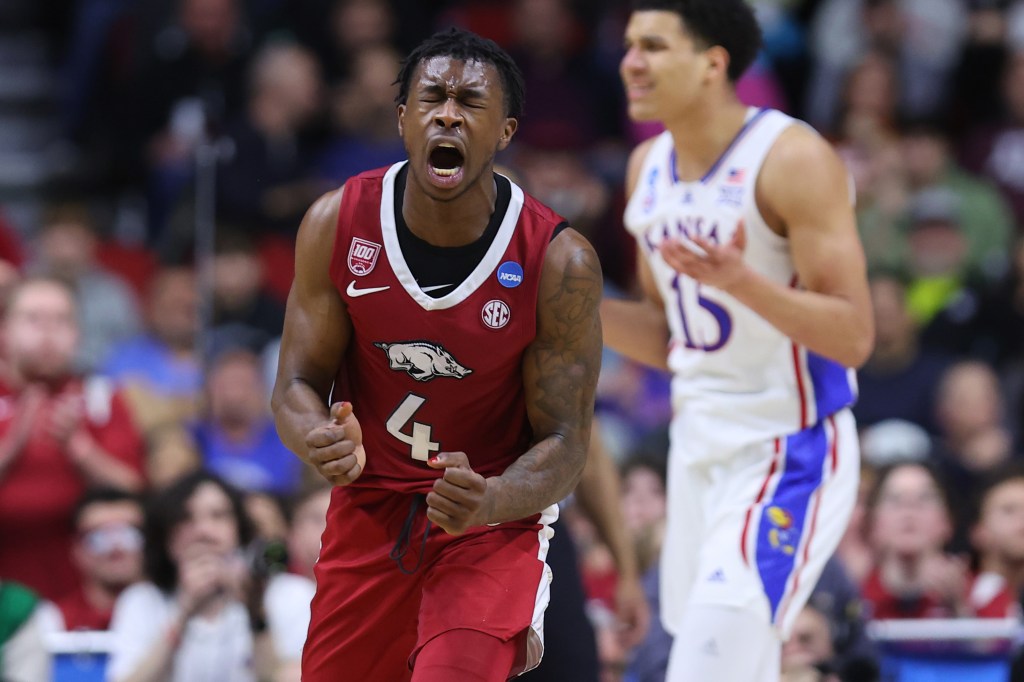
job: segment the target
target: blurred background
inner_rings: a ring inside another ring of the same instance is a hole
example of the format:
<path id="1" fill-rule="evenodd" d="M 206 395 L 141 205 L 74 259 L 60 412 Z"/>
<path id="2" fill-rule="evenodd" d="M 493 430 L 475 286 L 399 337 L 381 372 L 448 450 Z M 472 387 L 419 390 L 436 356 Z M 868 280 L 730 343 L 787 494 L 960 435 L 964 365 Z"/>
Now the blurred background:
<path id="1" fill-rule="evenodd" d="M 298 223 L 310 202 L 356 173 L 405 158 L 395 125 L 393 82 L 403 55 L 433 31 L 456 23 L 493 39 L 512 52 L 527 78 L 526 106 L 515 141 L 498 162 L 591 240 L 602 261 L 609 296 L 635 294 L 633 243 L 621 224 L 625 160 L 632 146 L 659 130 L 627 121 L 617 69 L 628 8 L 606 0 L 0 0 L 0 291 L 5 302 L 0 370 L 0 619 L 19 626 L 0 630 L 0 679 L 40 681 L 52 674 L 92 680 L 84 670 L 60 673 L 61 658 L 29 658 L 33 677 L 18 677 L 10 647 L 33 632 L 104 631 L 124 589 L 144 578 L 161 586 L 156 553 L 185 566 L 171 539 L 187 531 L 242 558 L 236 597 L 252 629 L 239 657 L 269 636 L 272 659 L 261 679 L 295 679 L 327 494 L 277 439 L 268 406 Z M 1024 564 L 1024 251 L 1024 0 L 751 0 L 766 37 L 762 54 L 737 87 L 742 100 L 802 117 L 836 146 L 856 182 L 858 224 L 868 257 L 877 334 L 876 352 L 860 373 L 858 416 L 864 455 L 862 494 L 850 529 L 783 654 L 787 680 L 878 680 L 880 649 L 866 634 L 870 621 L 909 618 L 1019 618 Z M 659 539 L 663 527 L 669 378 L 608 353 L 599 385 L 597 445 L 616 471 L 620 492 L 601 502 L 616 509 L 655 610 Z M 614 633 L 620 557 L 585 506 L 568 501 L 565 522 L 574 540 L 603 682 L 662 680 L 670 638 L 655 625 L 640 647 L 624 647 Z M 228 506 L 236 497 L 242 511 L 229 530 L 195 528 L 202 504 Z"/>

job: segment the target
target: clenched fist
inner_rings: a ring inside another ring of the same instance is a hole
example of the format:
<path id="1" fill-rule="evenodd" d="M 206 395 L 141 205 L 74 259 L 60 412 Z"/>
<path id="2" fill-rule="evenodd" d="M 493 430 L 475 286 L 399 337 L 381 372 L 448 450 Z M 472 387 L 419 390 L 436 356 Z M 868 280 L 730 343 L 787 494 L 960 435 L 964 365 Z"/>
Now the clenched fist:
<path id="1" fill-rule="evenodd" d="M 342 486 L 350 484 L 360 476 L 365 466 L 366 457 L 362 442 L 362 432 L 358 421 L 353 414 L 352 404 L 348 402 L 342 402 L 331 405 L 331 420 L 316 427 L 307 434 L 305 440 L 307 451 L 306 459 L 327 480 L 334 485 Z"/>

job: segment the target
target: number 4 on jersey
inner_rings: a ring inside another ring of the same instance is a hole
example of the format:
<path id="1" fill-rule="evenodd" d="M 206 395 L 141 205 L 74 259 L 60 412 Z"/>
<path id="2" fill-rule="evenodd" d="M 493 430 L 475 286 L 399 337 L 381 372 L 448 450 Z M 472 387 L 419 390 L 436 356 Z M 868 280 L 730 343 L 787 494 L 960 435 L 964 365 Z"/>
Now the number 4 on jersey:
<path id="1" fill-rule="evenodd" d="M 412 421 L 412 431 L 411 436 L 402 430 L 412 419 L 416 411 L 426 402 L 425 398 L 410 392 L 393 412 L 386 422 L 387 431 L 399 440 L 411 447 L 411 458 L 426 462 L 431 455 L 439 451 L 441 444 L 430 440 L 432 428 L 430 425 Z"/>

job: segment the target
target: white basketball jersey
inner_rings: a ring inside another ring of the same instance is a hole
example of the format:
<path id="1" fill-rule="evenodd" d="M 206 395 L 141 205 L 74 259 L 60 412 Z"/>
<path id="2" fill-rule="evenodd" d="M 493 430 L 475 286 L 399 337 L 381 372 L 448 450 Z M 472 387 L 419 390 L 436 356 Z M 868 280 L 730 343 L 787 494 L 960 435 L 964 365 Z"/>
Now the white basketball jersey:
<path id="1" fill-rule="evenodd" d="M 856 394 L 855 373 L 798 345 L 757 314 L 721 290 L 677 273 L 662 259 L 658 247 L 667 238 L 702 237 L 714 243 L 729 243 L 741 219 L 746 233 L 745 264 L 765 277 L 786 286 L 799 286 L 786 239 L 771 231 L 756 208 L 755 185 L 764 159 L 779 135 L 796 120 L 778 111 L 752 108 L 742 129 L 716 163 L 700 181 L 683 182 L 677 176 L 673 138 L 667 130 L 657 138 L 650 149 L 625 213 L 625 223 L 648 260 L 663 301 L 671 335 L 668 363 L 673 373 L 672 392 L 674 415 L 672 434 L 674 449 L 690 460 L 715 459 L 749 443 L 800 431 L 853 403 Z"/>

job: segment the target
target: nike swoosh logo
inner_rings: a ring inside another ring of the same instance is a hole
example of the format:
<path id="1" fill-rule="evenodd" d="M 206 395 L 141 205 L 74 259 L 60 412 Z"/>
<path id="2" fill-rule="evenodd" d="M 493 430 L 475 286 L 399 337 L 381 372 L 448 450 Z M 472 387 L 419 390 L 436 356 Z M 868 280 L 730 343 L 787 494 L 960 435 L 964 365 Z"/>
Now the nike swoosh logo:
<path id="1" fill-rule="evenodd" d="M 346 292 L 350 297 L 355 298 L 387 290 L 391 287 L 390 286 L 372 287 L 361 289 L 356 288 L 356 284 L 353 280 L 348 286 Z M 446 284 L 427 287 L 420 289 L 425 293 L 450 287 L 454 285 Z"/>
<path id="2" fill-rule="evenodd" d="M 357 289 L 354 281 L 351 281 L 348 286 L 346 292 L 349 296 L 355 298 L 387 290 L 391 287 L 390 286 L 372 287 L 361 289 Z"/>

